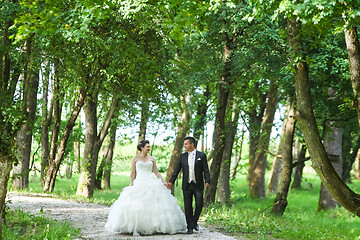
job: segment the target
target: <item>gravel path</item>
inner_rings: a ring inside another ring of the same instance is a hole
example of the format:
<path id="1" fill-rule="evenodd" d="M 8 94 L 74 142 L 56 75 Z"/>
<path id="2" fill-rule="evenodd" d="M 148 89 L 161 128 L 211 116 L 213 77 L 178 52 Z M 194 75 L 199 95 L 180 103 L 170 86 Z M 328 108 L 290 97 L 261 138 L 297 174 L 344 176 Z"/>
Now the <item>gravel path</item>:
<path id="1" fill-rule="evenodd" d="M 92 203 L 83 203 L 59 199 L 51 198 L 46 195 L 37 194 L 37 195 L 22 194 L 9 192 L 7 195 L 7 200 L 11 200 L 11 203 L 7 205 L 12 209 L 19 208 L 26 212 L 30 212 L 34 214 L 40 214 L 40 210 L 43 209 L 43 213 L 47 216 L 60 221 L 68 221 L 73 227 L 80 228 L 81 237 L 78 239 L 107 239 L 111 240 L 116 239 L 160 239 L 179 240 L 198 239 L 202 240 L 209 239 L 230 240 L 235 238 L 221 234 L 221 233 L 207 229 L 200 225 L 200 231 L 190 235 L 184 233 L 172 235 L 161 234 L 146 236 L 141 236 L 135 237 L 131 235 L 119 234 L 111 234 L 104 228 L 107 218 L 109 210 L 109 207 L 103 205 Z"/>

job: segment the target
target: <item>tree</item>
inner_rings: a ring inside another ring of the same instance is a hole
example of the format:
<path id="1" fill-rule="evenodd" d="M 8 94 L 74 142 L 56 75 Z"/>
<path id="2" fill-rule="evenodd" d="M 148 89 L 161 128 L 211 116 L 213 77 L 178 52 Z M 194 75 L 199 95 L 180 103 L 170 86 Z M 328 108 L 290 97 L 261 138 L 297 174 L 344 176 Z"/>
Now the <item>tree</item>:
<path id="1" fill-rule="evenodd" d="M 278 87 L 274 81 L 270 81 L 270 87 L 268 97 L 268 101 L 266 107 L 266 112 L 262 123 L 262 127 L 261 134 L 258 147 L 257 146 L 257 151 L 255 155 L 254 162 L 251 170 L 250 191 L 250 196 L 254 198 L 266 198 L 265 187 L 265 178 L 266 160 L 266 156 L 265 151 L 267 151 L 269 144 L 270 136 L 277 104 L 278 99 L 277 92 Z"/>
<path id="2" fill-rule="evenodd" d="M 285 143 L 285 136 L 286 132 L 287 120 L 289 118 L 285 118 L 283 121 L 282 127 L 282 131 L 276 154 L 274 158 L 273 164 L 271 170 L 267 188 L 267 193 L 276 193 L 278 186 L 282 167 L 283 163 L 283 155 L 282 157 L 283 150 Z M 286 112 L 290 113 L 290 101 L 288 100 L 286 104 Z"/>
<path id="3" fill-rule="evenodd" d="M 296 111 L 295 116 L 303 133 L 305 141 L 309 151 L 310 156 L 312 160 L 314 170 L 317 172 L 322 182 L 331 194 L 340 204 L 351 212 L 360 216 L 360 212 L 358 211 L 360 203 L 358 194 L 354 193 L 342 180 L 338 175 L 331 164 L 326 154 L 326 152 L 320 138 L 312 108 L 308 67 L 304 56 L 299 52 L 303 49 L 301 37 L 300 33 L 301 25 L 296 16 L 292 16 L 288 18 L 288 30 L 290 47 L 293 52 L 293 56 L 301 56 L 301 62 L 294 61 L 295 72 L 294 72 L 296 96 L 297 100 Z"/>
<path id="4" fill-rule="evenodd" d="M 53 161 L 49 162 L 49 168 L 48 168 L 44 184 L 43 192 L 51 192 L 54 190 L 56 177 L 59 168 L 64 156 L 66 146 L 71 132 L 74 126 L 75 126 L 76 120 L 84 103 L 86 94 L 86 90 L 82 88 L 79 91 L 77 102 L 75 107 L 72 112 L 64 130 L 64 131 L 60 140 L 59 146 L 54 159 Z"/>
<path id="5" fill-rule="evenodd" d="M 295 153 L 297 157 L 296 160 L 296 165 L 294 168 L 294 179 L 292 183 L 291 188 L 298 189 L 300 189 L 302 180 L 303 168 L 305 167 L 305 163 L 306 159 L 305 160 L 306 150 L 306 146 L 303 144 L 301 144 L 301 146 L 300 151 L 296 148 L 294 149 L 300 152 L 297 153 Z"/>
<path id="6" fill-rule="evenodd" d="M 111 104 L 100 132 L 97 133 L 98 122 L 97 124 L 97 92 L 96 90 L 88 97 L 84 106 L 85 116 L 85 141 L 84 156 L 77 189 L 76 195 L 86 197 L 92 197 L 95 189 L 96 171 L 98 159 L 99 152 L 101 148 L 103 142 L 107 134 L 108 130 L 111 125 L 111 120 L 113 117 L 115 112 L 118 111 L 119 102 L 116 96 L 118 94 L 114 94 Z"/>
<path id="7" fill-rule="evenodd" d="M 287 113 L 286 125 L 284 126 L 285 130 L 284 143 L 283 151 L 281 153 L 283 160 L 283 165 L 281 173 L 281 178 L 274 202 L 271 212 L 278 215 L 282 215 L 284 212 L 288 203 L 287 201 L 287 197 L 290 185 L 291 180 L 292 168 L 292 163 L 293 141 L 295 129 L 295 119 L 294 117 L 295 109 L 291 102 L 290 105 L 289 110 Z"/>
<path id="8" fill-rule="evenodd" d="M 29 171 L 31 150 L 32 140 L 32 129 L 34 125 L 35 119 L 37 93 L 39 82 L 39 77 L 38 68 L 34 62 L 33 49 L 32 47 L 33 43 L 33 37 L 29 37 L 25 42 L 25 46 L 26 62 L 24 65 L 24 72 L 23 107 L 23 113 L 26 117 L 26 121 L 22 128 L 19 132 L 17 136 L 17 147 L 18 163 L 15 167 L 13 173 L 14 173 L 12 185 L 12 188 L 19 189 L 24 189 L 28 187 L 29 181 Z"/>
<path id="9" fill-rule="evenodd" d="M 233 106 L 228 107 L 228 115 L 232 114 L 231 117 L 228 117 L 226 123 L 226 136 L 223 156 L 220 173 L 219 178 L 219 183 L 217 197 L 218 202 L 225 204 L 229 203 L 230 199 L 230 170 L 232 154 L 233 146 L 237 130 L 239 115 L 240 110 L 236 99 L 234 97 L 228 104 Z"/>

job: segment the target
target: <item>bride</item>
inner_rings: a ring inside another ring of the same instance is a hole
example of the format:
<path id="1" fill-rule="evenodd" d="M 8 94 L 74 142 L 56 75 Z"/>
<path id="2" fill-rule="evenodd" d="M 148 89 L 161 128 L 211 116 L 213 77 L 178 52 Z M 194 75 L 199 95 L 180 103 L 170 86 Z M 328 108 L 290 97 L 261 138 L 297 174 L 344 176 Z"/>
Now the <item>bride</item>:
<path id="1" fill-rule="evenodd" d="M 118 198 L 111 207 L 105 228 L 112 233 L 133 233 L 134 236 L 141 234 L 165 233 L 174 234 L 186 230 L 186 222 L 184 214 L 177 204 L 177 199 L 171 195 L 170 190 L 166 188 L 166 184 L 163 179 L 157 168 L 154 157 L 148 155 L 150 148 L 149 140 L 142 140 L 136 148 L 142 152 L 135 157 L 132 162 L 130 179 L 131 181 L 130 186 L 124 188 Z"/>

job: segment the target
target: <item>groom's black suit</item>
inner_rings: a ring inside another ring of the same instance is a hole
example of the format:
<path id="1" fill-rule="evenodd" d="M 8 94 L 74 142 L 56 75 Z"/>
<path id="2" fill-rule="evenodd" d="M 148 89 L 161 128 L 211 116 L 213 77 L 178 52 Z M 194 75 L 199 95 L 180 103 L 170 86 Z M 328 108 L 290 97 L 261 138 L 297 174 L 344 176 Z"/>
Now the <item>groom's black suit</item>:
<path id="1" fill-rule="evenodd" d="M 183 174 L 182 187 L 184 199 L 185 214 L 187 223 L 187 228 L 192 230 L 197 224 L 203 205 L 203 198 L 204 182 L 210 184 L 210 175 L 207 160 L 206 154 L 200 151 L 196 151 L 195 159 L 194 168 L 196 183 L 192 182 L 190 183 L 188 182 L 189 176 L 188 152 L 181 154 L 180 158 L 175 168 L 171 178 L 168 182 L 174 183 L 181 169 L 183 170 Z M 195 198 L 195 213 L 193 213 L 192 202 L 193 195 Z"/>

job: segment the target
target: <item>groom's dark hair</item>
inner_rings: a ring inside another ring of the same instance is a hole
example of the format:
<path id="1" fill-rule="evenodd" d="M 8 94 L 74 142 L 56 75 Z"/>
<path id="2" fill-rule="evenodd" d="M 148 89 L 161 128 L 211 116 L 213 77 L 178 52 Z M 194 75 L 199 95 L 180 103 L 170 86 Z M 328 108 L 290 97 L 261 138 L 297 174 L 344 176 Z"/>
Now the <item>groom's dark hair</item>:
<path id="1" fill-rule="evenodd" d="M 197 145 L 197 143 L 194 137 L 189 136 L 185 138 L 184 141 L 186 140 L 190 140 L 189 141 L 191 145 L 193 142 L 195 149 Z"/>

